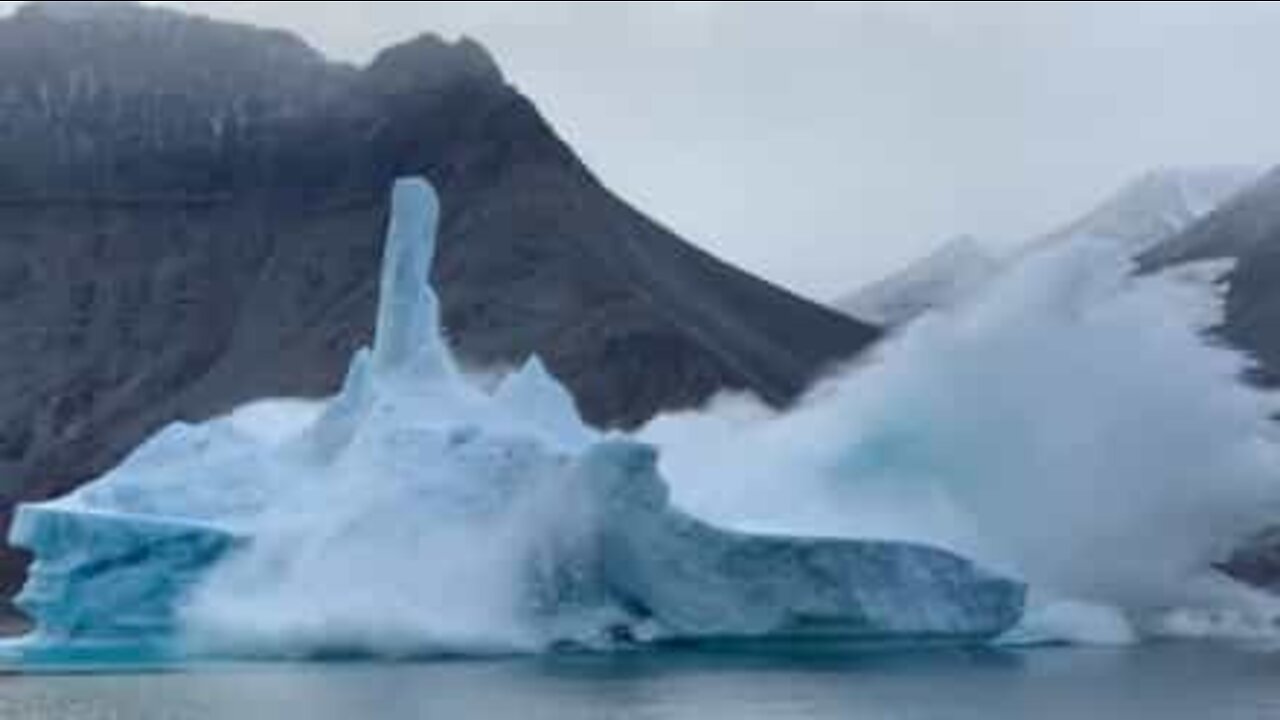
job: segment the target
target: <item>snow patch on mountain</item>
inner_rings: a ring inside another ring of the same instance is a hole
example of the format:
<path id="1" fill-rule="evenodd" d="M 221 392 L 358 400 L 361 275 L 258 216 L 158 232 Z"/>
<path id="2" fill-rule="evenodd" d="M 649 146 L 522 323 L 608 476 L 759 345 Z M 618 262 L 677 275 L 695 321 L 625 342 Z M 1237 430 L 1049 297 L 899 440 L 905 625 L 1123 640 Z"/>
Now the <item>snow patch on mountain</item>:
<path id="1" fill-rule="evenodd" d="M 1151 171 L 1126 186 L 1119 192 L 1087 215 L 1034 245 L 1066 242 L 1083 237 L 1108 239 L 1120 243 L 1133 256 L 1139 255 L 1188 228 L 1258 181 L 1264 173 L 1264 168 L 1248 166 L 1211 166 L 1205 167 L 1170 168 Z"/>
<path id="2" fill-rule="evenodd" d="M 1149 172 L 1132 182 L 1088 214 L 1053 233 L 1025 244 L 1007 257 L 970 237 L 961 237 L 897 273 L 835 303 L 836 307 L 852 316 L 893 328 L 902 326 L 931 311 L 954 306 L 986 288 L 1005 268 L 1039 251 L 1063 244 L 1088 240 L 1117 245 L 1125 256 L 1136 258 L 1187 229 L 1256 183 L 1264 173 L 1263 168 L 1244 166 L 1209 166 L 1159 169 Z"/>
<path id="3" fill-rule="evenodd" d="M 984 287 L 1000 272 L 1003 263 L 999 256 L 976 239 L 966 236 L 948 242 L 935 252 L 900 272 L 874 284 L 837 303 L 837 307 L 857 318 L 891 328 L 901 326 L 934 309 L 951 306 Z"/>

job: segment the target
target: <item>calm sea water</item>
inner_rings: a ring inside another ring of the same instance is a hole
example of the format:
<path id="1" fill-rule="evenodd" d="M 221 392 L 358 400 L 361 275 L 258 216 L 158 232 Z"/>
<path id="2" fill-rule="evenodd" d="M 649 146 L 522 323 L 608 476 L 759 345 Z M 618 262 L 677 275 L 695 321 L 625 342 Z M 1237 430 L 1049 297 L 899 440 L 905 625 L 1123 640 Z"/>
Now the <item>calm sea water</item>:
<path id="1" fill-rule="evenodd" d="M 1010 718 L 1105 720 L 1244 720 L 1280 718 L 1280 652 L 1194 645 L 1169 645 L 1133 650 L 1041 650 L 1024 652 L 960 651 L 865 656 L 785 653 L 749 656 L 686 652 L 645 653 L 618 657 L 575 657 L 402 665 L 240 666 L 197 668 L 181 672 L 70 676 L 0 676 L 0 718 L 11 720 L 363 720 L 514 718 L 521 720 L 742 720 L 760 718 L 868 720 L 1002 720 Z"/>

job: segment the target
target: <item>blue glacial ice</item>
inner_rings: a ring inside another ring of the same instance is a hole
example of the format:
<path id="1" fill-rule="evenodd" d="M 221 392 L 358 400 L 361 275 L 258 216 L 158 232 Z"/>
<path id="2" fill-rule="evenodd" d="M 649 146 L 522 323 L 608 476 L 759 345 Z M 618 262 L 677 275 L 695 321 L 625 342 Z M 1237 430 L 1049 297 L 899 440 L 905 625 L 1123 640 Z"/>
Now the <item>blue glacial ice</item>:
<path id="1" fill-rule="evenodd" d="M 438 200 L 427 182 L 405 179 L 395 188 L 375 344 L 355 357 L 342 391 L 299 431 L 268 438 L 248 432 L 231 418 L 169 428 L 141 447 L 119 467 L 66 499 L 20 508 L 10 539 L 37 558 L 18 604 L 37 622 L 37 632 L 10 649 L 28 657 L 56 657 L 64 650 L 151 648 L 181 656 L 293 658 L 349 654 L 398 657 L 444 653 L 535 652 L 562 646 L 601 648 L 654 641 L 818 638 L 848 641 L 988 640 L 1005 632 L 1022 618 L 1025 589 L 948 552 L 908 543 L 770 537 L 721 530 L 673 507 L 654 447 L 600 434 L 580 421 L 572 398 L 536 358 L 489 394 L 468 383 L 443 340 L 438 302 L 425 277 L 434 253 Z"/>

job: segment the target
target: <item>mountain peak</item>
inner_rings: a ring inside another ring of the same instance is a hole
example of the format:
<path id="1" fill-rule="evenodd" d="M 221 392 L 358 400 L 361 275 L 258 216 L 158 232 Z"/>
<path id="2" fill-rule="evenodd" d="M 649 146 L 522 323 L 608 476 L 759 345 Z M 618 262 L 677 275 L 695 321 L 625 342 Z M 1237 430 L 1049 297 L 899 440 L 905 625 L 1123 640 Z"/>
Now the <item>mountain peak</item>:
<path id="1" fill-rule="evenodd" d="M 1131 182 L 1089 214 L 1048 238 L 1049 243 L 1081 237 L 1105 238 L 1123 243 L 1132 255 L 1139 255 L 1175 235 L 1209 214 L 1259 180 L 1263 173 L 1262 167 L 1228 166 L 1167 167 L 1151 170 Z"/>
<path id="2" fill-rule="evenodd" d="M 1000 271 L 1001 261 L 983 242 L 969 235 L 961 235 L 943 244 L 929 255 L 891 276 L 864 288 L 853 295 L 836 303 L 837 307 L 854 317 L 892 328 L 900 327 L 933 310 L 951 306 L 963 300 L 985 284 Z"/>
<path id="3" fill-rule="evenodd" d="M 374 335 L 384 186 L 397 175 L 428 176 L 446 202 L 435 274 L 444 326 L 458 355 L 477 368 L 507 367 L 536 354 L 572 392 L 585 418 L 602 427 L 637 427 L 660 413 L 695 408 L 722 392 L 752 392 L 778 406 L 793 402 L 830 366 L 847 361 L 880 337 L 878 330 L 810 303 L 700 252 L 629 206 L 592 176 L 529 100 L 506 83 L 492 56 L 473 40 L 426 35 L 386 51 L 364 70 L 326 61 L 289 34 L 143 6 L 43 3 L 0 21 L 0 224 L 13 252 L 0 253 L 0 323 L 31 330 L 0 337 L 0 392 L 12 400 L 0 408 L 0 474 L 8 480 L 6 499 L 54 495 L 114 465 L 141 440 L 174 420 L 212 417 L 259 397 L 324 397 L 338 388 L 350 357 Z M 0 587 L 14 577 L 0 552 Z M 170 19 L 97 22 L 121 16 Z"/>
<path id="4" fill-rule="evenodd" d="M 495 83 L 505 83 L 504 73 L 488 49 L 472 38 L 464 36 L 452 42 L 435 33 L 426 33 L 412 40 L 390 48 L 378 54 L 367 70 L 370 74 L 384 78 L 397 78 L 419 87 L 436 87 L 460 79 L 464 79 Z"/>
<path id="5" fill-rule="evenodd" d="M 1155 169 L 1133 184 L 1130 190 L 1136 193 L 1145 189 L 1152 193 L 1163 193 L 1170 201 L 1180 201 L 1180 205 L 1190 216 L 1203 217 L 1216 209 L 1226 200 L 1242 191 L 1259 180 L 1263 175 L 1265 168 L 1249 166 L 1213 165 L 1209 166 L 1173 166 Z"/>
<path id="6" fill-rule="evenodd" d="M 1206 217 L 1200 222 L 1153 248 L 1141 259 L 1147 267 L 1162 267 L 1208 259 L 1237 258 L 1266 253 L 1269 247 L 1274 247 L 1275 239 L 1280 232 L 1280 213 L 1276 212 L 1276 198 L 1280 196 L 1280 170 L 1273 170 L 1234 196 L 1215 213 Z"/>

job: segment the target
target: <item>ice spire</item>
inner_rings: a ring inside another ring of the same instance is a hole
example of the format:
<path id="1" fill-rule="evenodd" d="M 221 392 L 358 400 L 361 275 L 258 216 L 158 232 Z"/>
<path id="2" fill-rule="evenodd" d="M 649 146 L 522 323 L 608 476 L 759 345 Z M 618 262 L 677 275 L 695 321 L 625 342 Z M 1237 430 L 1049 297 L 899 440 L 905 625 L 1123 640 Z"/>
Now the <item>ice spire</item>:
<path id="1" fill-rule="evenodd" d="M 533 356 L 520 371 L 509 376 L 497 390 L 496 399 L 505 409 L 526 419 L 547 438 L 558 444 L 574 448 L 584 448 L 595 439 L 594 434 L 582 420 L 573 396 L 550 372 L 539 356 Z"/>
<path id="2" fill-rule="evenodd" d="M 431 185 L 423 178 L 407 178 L 397 182 L 394 189 L 390 222 L 387 237 L 373 359 L 374 371 L 381 375 L 410 372 L 431 377 L 453 372 L 453 363 L 449 350 L 443 339 L 438 298 L 430 286 L 427 274 L 434 259 L 439 212 L 439 200 Z"/>

